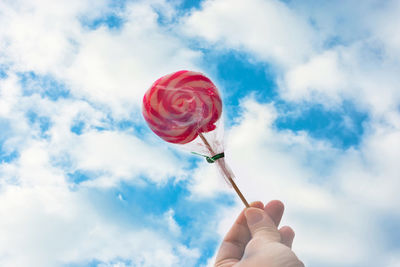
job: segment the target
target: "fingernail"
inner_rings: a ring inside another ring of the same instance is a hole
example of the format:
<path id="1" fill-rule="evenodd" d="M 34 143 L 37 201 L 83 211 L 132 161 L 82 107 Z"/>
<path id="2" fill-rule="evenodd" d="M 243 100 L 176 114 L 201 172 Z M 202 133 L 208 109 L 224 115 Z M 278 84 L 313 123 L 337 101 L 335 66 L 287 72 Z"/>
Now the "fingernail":
<path id="1" fill-rule="evenodd" d="M 255 208 L 250 208 L 245 211 L 245 215 L 247 222 L 248 226 L 253 225 L 257 223 L 263 219 L 263 211 Z"/>

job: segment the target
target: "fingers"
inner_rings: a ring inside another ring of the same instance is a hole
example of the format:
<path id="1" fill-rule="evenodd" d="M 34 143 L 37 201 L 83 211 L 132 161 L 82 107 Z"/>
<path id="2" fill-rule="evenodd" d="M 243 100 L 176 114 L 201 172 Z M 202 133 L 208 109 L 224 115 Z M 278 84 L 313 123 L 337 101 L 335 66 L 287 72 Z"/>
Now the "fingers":
<path id="1" fill-rule="evenodd" d="M 223 241 L 217 254 L 215 266 L 231 266 L 242 258 L 245 247 L 251 238 L 251 234 L 247 225 L 246 218 L 243 210 L 240 214 L 235 222 L 225 237 Z M 262 202 L 257 201 L 250 204 L 250 206 L 254 208 L 262 211 L 264 206 Z"/>
<path id="2" fill-rule="evenodd" d="M 259 238 L 263 239 L 265 243 L 266 242 L 281 242 L 281 237 L 275 224 L 274 220 L 263 210 L 256 208 L 249 208 L 245 210 L 245 215 L 247 222 L 248 227 L 250 231 L 251 235 L 254 239 Z"/>
<path id="3" fill-rule="evenodd" d="M 278 227 L 284 212 L 284 206 L 282 202 L 278 200 L 274 200 L 269 202 L 269 203 L 265 205 L 264 210 L 271 218 L 274 222 L 276 226 L 277 227 Z M 285 226 L 281 228 L 280 227 L 279 232 L 281 236 L 281 243 L 289 247 L 290 249 L 292 246 L 293 240 L 295 236 L 293 229 L 288 226 Z"/>
<path id="4" fill-rule="evenodd" d="M 288 226 L 285 226 L 281 228 L 280 227 L 279 232 L 281 236 L 281 243 L 289 247 L 290 249 L 292 246 L 293 240 L 295 236 L 295 234 L 292 228 Z"/>
<path id="5" fill-rule="evenodd" d="M 282 217 L 284 210 L 284 206 L 282 202 L 278 200 L 272 200 L 274 201 L 270 201 L 267 205 L 265 205 L 264 209 L 268 214 L 274 222 L 277 227 L 278 227 Z M 281 236 L 281 243 L 291 248 L 295 234 L 293 230 L 293 229 L 288 226 L 285 226 L 281 228 L 280 227 L 279 232 Z"/>
<path id="6" fill-rule="evenodd" d="M 250 207 L 242 211 L 233 225 L 225 237 L 217 254 L 215 266 L 218 267 L 231 267 L 241 260 L 246 246 L 251 238 L 260 238 L 264 242 L 280 242 L 290 248 L 291 248 L 295 234 L 291 228 L 287 226 L 281 227 L 278 232 L 277 227 L 281 220 L 284 210 L 284 205 L 279 200 L 274 200 L 264 206 L 262 202 L 254 202 L 250 204 Z"/>
<path id="7" fill-rule="evenodd" d="M 260 201 L 257 201 L 250 203 L 250 207 L 261 209 L 263 209 L 264 206 L 262 202 Z M 245 218 L 244 213 L 245 209 L 243 209 L 243 218 Z"/>
<path id="8" fill-rule="evenodd" d="M 264 210 L 271 218 L 274 222 L 276 227 L 278 227 L 282 217 L 284 210 L 284 205 L 281 201 L 277 200 L 272 200 L 267 204 L 265 205 Z"/>

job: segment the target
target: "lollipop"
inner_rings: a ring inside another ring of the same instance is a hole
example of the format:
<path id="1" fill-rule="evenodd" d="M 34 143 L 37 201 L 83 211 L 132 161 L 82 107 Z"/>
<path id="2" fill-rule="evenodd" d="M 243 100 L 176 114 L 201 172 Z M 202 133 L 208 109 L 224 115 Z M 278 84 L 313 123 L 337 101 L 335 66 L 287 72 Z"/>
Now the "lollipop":
<path id="1" fill-rule="evenodd" d="M 249 206 L 247 202 L 234 182 L 232 173 L 224 160 L 224 152 L 215 153 L 216 149 L 212 145 L 207 139 L 204 134 L 215 131 L 217 121 L 220 119 L 222 111 L 222 102 L 216 86 L 210 80 L 202 74 L 197 72 L 183 70 L 162 77 L 153 84 L 144 95 L 142 112 L 146 121 L 153 132 L 165 141 L 176 144 L 187 144 L 195 140 L 198 136 L 210 156 L 206 156 L 208 163 L 217 162 L 218 165 L 224 177 L 227 181 L 235 190 L 246 206 Z"/>
<path id="2" fill-rule="evenodd" d="M 156 81 L 146 93 L 143 100 L 143 114 L 145 119 L 153 132 L 166 141 L 171 143 L 184 144 L 188 143 L 195 139 L 199 133 L 212 131 L 216 128 L 215 123 L 221 116 L 222 108 L 222 101 L 214 84 L 206 77 L 199 73 L 188 71 L 180 71 L 164 76 Z"/>

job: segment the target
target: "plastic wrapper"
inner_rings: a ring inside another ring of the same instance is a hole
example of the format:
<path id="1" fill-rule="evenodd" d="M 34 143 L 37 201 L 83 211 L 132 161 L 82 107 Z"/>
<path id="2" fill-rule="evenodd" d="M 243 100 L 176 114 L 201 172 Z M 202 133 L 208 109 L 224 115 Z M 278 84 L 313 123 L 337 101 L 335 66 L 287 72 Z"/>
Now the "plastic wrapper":
<path id="1" fill-rule="evenodd" d="M 235 188 L 242 200 L 245 200 L 237 188 L 233 181 L 234 176 L 231 170 L 225 162 L 224 153 L 224 147 L 222 115 L 222 101 L 218 90 L 209 78 L 198 72 L 183 70 L 170 74 L 166 75 L 155 81 L 145 94 L 143 100 L 143 115 L 145 119 L 152 131 L 165 141 L 183 146 L 198 154 L 205 156 L 208 162 L 212 163 L 216 163 L 223 177 L 227 183 Z"/>

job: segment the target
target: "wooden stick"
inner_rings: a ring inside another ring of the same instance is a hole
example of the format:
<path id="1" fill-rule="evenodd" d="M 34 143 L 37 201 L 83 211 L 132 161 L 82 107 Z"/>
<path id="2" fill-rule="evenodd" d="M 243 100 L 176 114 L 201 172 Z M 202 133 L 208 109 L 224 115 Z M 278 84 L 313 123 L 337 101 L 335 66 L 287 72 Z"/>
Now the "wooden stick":
<path id="1" fill-rule="evenodd" d="M 223 172 L 228 179 L 234 189 L 244 204 L 248 209 L 249 205 L 245 198 L 239 189 L 236 184 L 233 180 L 230 173 L 225 166 L 221 161 L 218 160 L 216 161 Z M 198 133 L 199 136 L 202 140 L 209 151 L 211 155 L 211 157 L 215 155 L 217 155 L 216 154 L 211 146 L 205 137 L 202 133 Z"/>

